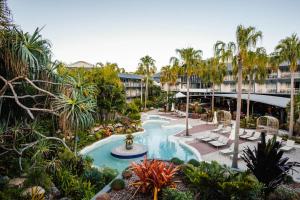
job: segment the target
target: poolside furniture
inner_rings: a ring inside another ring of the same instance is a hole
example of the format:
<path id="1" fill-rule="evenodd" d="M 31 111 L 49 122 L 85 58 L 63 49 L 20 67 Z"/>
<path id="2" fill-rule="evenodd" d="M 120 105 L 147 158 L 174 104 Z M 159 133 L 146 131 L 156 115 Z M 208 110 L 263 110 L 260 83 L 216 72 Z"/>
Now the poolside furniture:
<path id="1" fill-rule="evenodd" d="M 212 133 L 206 132 L 198 136 L 196 136 L 196 140 L 201 140 L 201 139 L 209 137 L 211 134 Z"/>
<path id="2" fill-rule="evenodd" d="M 238 136 L 242 139 L 246 139 L 252 137 L 255 132 L 248 132 L 244 135 Z"/>
<path id="3" fill-rule="evenodd" d="M 223 129 L 223 125 L 220 125 L 215 129 L 212 130 L 210 131 L 216 133 L 222 130 Z"/>
<path id="4" fill-rule="evenodd" d="M 219 147 L 226 146 L 228 144 L 229 138 L 222 136 L 220 136 L 216 141 L 212 141 L 208 143 L 218 148 Z"/>
<path id="5" fill-rule="evenodd" d="M 258 131 L 263 132 L 261 131 L 266 131 L 267 133 L 278 134 L 279 126 L 279 122 L 277 118 L 270 116 L 262 116 L 257 119 L 257 124 L 256 126 Z"/>
<path id="6" fill-rule="evenodd" d="M 294 150 L 294 147 L 295 141 L 291 140 L 287 140 L 286 145 L 280 148 L 281 151 L 288 152 L 292 150 L 293 148 Z"/>
<path id="7" fill-rule="evenodd" d="M 215 140 L 220 136 L 217 135 L 212 133 L 209 137 L 201 139 L 201 141 L 205 142 L 209 142 Z"/>
<path id="8" fill-rule="evenodd" d="M 267 142 L 273 138 L 275 136 L 273 135 L 266 135 L 266 139 L 265 137 L 266 142 Z"/>
<path id="9" fill-rule="evenodd" d="M 278 142 L 282 142 L 282 138 L 280 137 L 276 137 L 276 141 Z"/>
<path id="10" fill-rule="evenodd" d="M 234 151 L 234 143 L 232 143 L 229 148 L 223 149 L 218 152 L 220 153 L 226 155 L 232 154 Z"/>
<path id="11" fill-rule="evenodd" d="M 227 128 L 224 128 L 220 131 L 218 132 L 221 134 L 226 134 L 231 133 L 231 128 L 229 127 L 225 127 Z"/>
<path id="12" fill-rule="evenodd" d="M 259 139 L 261 134 L 260 132 L 255 132 L 253 136 L 251 137 L 246 138 L 247 140 L 254 141 Z"/>

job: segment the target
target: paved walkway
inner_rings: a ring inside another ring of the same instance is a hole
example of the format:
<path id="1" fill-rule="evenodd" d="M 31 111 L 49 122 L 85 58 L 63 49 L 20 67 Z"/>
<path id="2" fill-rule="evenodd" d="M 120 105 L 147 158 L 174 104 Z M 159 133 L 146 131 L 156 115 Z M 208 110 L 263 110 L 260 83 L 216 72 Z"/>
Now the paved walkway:
<path id="1" fill-rule="evenodd" d="M 183 141 L 187 144 L 197 149 L 201 156 L 204 161 L 217 161 L 228 166 L 231 166 L 232 160 L 229 156 L 223 155 L 219 153 L 220 148 L 218 149 L 206 143 L 203 143 L 196 140 L 195 137 L 211 130 L 215 128 L 213 125 L 203 121 L 199 119 L 189 119 L 189 125 L 192 127 L 188 130 L 191 136 L 185 138 L 185 130 L 176 135 L 178 137 L 182 137 L 179 139 Z M 170 125 L 175 124 L 185 124 L 185 118 L 180 118 L 175 116 L 170 113 L 165 113 L 159 112 L 156 110 L 147 112 L 147 114 L 159 115 L 171 118 Z M 300 145 L 296 145 L 296 149 L 292 151 L 284 154 L 289 158 L 289 161 L 295 161 L 300 162 Z M 257 144 L 257 142 L 251 142 L 243 140 L 240 140 L 240 149 L 244 149 L 246 147 L 254 148 Z M 292 173 L 294 179 L 300 183 L 300 168 L 296 168 L 297 172 Z M 247 168 L 245 163 L 241 158 L 238 162 L 239 168 L 244 170 Z M 234 141 L 229 141 L 227 148 Z M 227 134 L 228 137 L 231 134 Z M 235 121 L 232 122 L 235 124 Z"/>

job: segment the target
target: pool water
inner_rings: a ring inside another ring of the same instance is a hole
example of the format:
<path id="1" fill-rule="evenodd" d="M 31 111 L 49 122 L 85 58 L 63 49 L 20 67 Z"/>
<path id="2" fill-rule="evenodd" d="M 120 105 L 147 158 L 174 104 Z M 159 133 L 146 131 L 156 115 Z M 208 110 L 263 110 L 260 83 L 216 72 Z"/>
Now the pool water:
<path id="1" fill-rule="evenodd" d="M 176 140 L 169 140 L 167 136 L 173 135 L 185 129 L 182 127 L 178 127 L 180 126 L 164 128 L 161 126 L 169 124 L 167 120 L 158 120 L 155 118 L 157 120 L 149 120 L 144 123 L 143 128 L 145 129 L 145 133 L 135 136 L 134 141 L 136 143 L 143 144 L 148 147 L 148 151 L 147 158 L 153 158 L 167 160 L 172 158 L 177 157 L 185 161 L 189 160 L 196 157 L 190 150 L 185 147 L 180 145 Z M 129 166 L 131 162 L 136 161 L 143 159 L 144 158 L 126 159 L 120 159 L 113 157 L 110 153 L 112 149 L 120 145 L 124 144 L 124 140 L 125 139 L 121 138 L 110 142 L 92 150 L 85 154 L 93 158 L 94 162 L 93 164 L 99 167 L 105 167 L 105 166 L 117 169 L 120 173 L 124 169 Z"/>

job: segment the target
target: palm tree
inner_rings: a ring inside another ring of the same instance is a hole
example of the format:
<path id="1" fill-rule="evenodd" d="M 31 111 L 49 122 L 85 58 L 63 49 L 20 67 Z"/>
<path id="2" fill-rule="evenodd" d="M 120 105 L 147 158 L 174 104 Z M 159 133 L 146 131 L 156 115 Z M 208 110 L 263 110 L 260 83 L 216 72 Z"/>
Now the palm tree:
<path id="1" fill-rule="evenodd" d="M 167 112 L 169 107 L 168 105 L 169 103 L 169 96 L 170 86 L 176 84 L 176 79 L 177 81 L 178 74 L 176 66 L 171 67 L 170 65 L 166 65 L 168 66 L 163 66 L 161 70 L 161 74 L 160 79 L 162 84 L 167 84 Z"/>
<path id="2" fill-rule="evenodd" d="M 147 109 L 148 90 L 149 84 L 149 78 L 156 72 L 155 61 L 153 58 L 147 55 L 140 59 L 139 67 L 138 68 L 137 73 L 140 74 L 144 75 L 146 80 L 145 98 L 145 109 Z"/>
<path id="3" fill-rule="evenodd" d="M 261 47 L 256 49 L 256 51 L 249 51 L 245 59 L 244 66 L 245 64 L 245 70 L 243 74 L 246 79 L 247 79 L 248 83 L 247 107 L 246 121 L 248 125 L 248 123 L 250 110 L 250 97 L 252 89 L 253 83 L 257 82 L 261 83 L 265 80 L 267 75 L 268 57 L 266 51 L 263 47 Z"/>
<path id="4" fill-rule="evenodd" d="M 66 94 L 61 94 L 53 103 L 54 109 L 60 112 L 60 117 L 64 131 L 69 130 L 75 133 L 75 141 L 74 152 L 77 156 L 77 132 L 84 129 L 89 128 L 94 122 L 94 118 L 93 113 L 95 112 L 97 104 L 95 98 L 93 97 L 95 93 L 95 88 L 91 85 L 86 85 L 79 74 L 76 78 L 68 76 L 65 81 L 67 84 L 72 86 L 71 91 L 67 91 Z"/>
<path id="5" fill-rule="evenodd" d="M 237 64 L 238 73 L 237 74 L 238 81 L 237 100 L 237 108 L 235 134 L 234 148 L 234 152 L 232 162 L 232 168 L 238 168 L 238 162 L 239 136 L 240 126 L 241 106 L 242 83 L 242 72 L 244 67 L 245 67 L 244 63 L 247 55 L 249 51 L 251 48 L 255 48 L 256 44 L 257 44 L 258 40 L 262 38 L 262 33 L 261 31 L 257 31 L 255 27 L 249 26 L 251 27 L 245 27 L 241 25 L 240 24 L 237 28 L 236 33 L 236 43 L 237 51 L 234 59 L 233 60 L 233 65 Z"/>
<path id="6" fill-rule="evenodd" d="M 297 35 L 298 34 L 292 34 L 291 36 L 284 39 L 280 41 L 278 45 L 275 48 L 275 54 L 277 54 L 278 55 L 281 62 L 286 61 L 289 63 L 291 76 L 291 98 L 290 109 L 289 130 L 289 136 L 293 135 L 294 115 L 294 74 L 297 69 L 298 63 L 298 59 L 300 59 L 300 41 Z"/>
<path id="7" fill-rule="evenodd" d="M 189 97 L 190 79 L 192 75 L 196 74 L 197 68 L 201 62 L 202 52 L 201 50 L 196 50 L 190 47 L 189 48 L 177 49 L 176 48 L 176 52 L 179 56 L 179 58 L 173 57 L 171 58 L 171 62 L 175 65 L 181 66 L 179 72 L 187 78 L 187 89 L 186 108 L 186 136 L 189 136 L 188 127 L 188 125 Z"/>

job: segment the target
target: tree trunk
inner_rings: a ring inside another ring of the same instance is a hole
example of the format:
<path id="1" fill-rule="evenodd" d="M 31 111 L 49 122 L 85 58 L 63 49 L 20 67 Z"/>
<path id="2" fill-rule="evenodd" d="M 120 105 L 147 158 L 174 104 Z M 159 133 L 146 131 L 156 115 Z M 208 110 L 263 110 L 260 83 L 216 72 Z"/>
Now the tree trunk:
<path id="1" fill-rule="evenodd" d="M 166 111 L 170 110 L 168 109 L 169 107 L 169 101 L 168 97 L 169 93 L 169 84 L 167 82 L 167 98 Z"/>
<path id="2" fill-rule="evenodd" d="M 239 57 L 238 66 L 238 84 L 237 99 L 237 103 L 236 118 L 235 135 L 234 146 L 234 150 L 232 162 L 232 168 L 238 168 L 238 158 L 239 140 L 240 120 L 241 112 L 241 102 L 242 84 L 242 61 Z"/>
<path id="3" fill-rule="evenodd" d="M 290 138 L 293 134 L 294 117 L 294 72 L 291 71 L 291 95 L 290 100 L 291 98 L 290 105 L 290 114 L 289 129 L 289 136 Z"/>
<path id="4" fill-rule="evenodd" d="M 246 125 L 248 125 L 249 118 L 250 108 L 250 93 L 252 89 L 252 79 L 249 78 L 248 94 L 247 99 L 247 108 L 246 121 Z"/>
<path id="5" fill-rule="evenodd" d="M 141 108 L 142 110 L 143 100 L 143 83 L 141 78 Z"/>
<path id="6" fill-rule="evenodd" d="M 211 108 L 212 114 L 213 116 L 214 110 L 214 82 L 212 85 L 212 98 L 211 107 L 212 109 Z"/>
<path id="7" fill-rule="evenodd" d="M 146 84 L 145 97 L 145 111 L 147 109 L 147 105 L 148 93 L 148 76 L 146 76 Z"/>
<path id="8" fill-rule="evenodd" d="M 189 106 L 189 86 L 190 88 L 189 83 L 190 79 L 189 81 L 190 77 L 188 75 L 187 78 L 187 91 L 186 106 L 186 136 L 189 136 L 188 123 Z"/>

